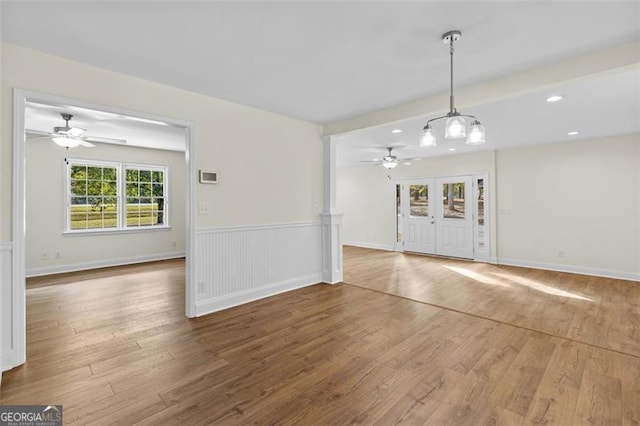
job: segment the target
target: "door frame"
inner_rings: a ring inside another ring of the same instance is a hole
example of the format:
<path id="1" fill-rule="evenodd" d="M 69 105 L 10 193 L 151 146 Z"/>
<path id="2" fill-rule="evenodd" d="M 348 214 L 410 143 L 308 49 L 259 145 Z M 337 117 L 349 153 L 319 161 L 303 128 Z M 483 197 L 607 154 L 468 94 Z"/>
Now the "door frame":
<path id="1" fill-rule="evenodd" d="M 472 176 L 473 228 L 473 243 L 474 247 L 473 254 L 473 261 L 489 263 L 496 263 L 491 255 L 492 243 L 492 229 L 494 225 L 491 206 L 494 201 L 492 197 L 490 177 L 491 175 L 489 171 L 478 171 L 469 173 L 464 172 L 403 178 L 394 180 L 394 203 L 395 201 L 395 191 L 398 185 L 408 184 L 412 182 L 429 179 L 434 179 L 461 176 Z M 485 236 L 485 255 L 479 257 L 476 249 L 477 243 L 476 221 L 478 216 L 476 199 L 477 191 L 477 179 L 484 179 L 484 190 L 485 200 L 484 204 Z M 394 239 L 394 251 L 400 252 L 404 252 L 403 244 Z M 394 208 L 394 227 L 397 231 L 397 220 L 396 211 Z"/>
<path id="2" fill-rule="evenodd" d="M 28 90 L 13 88 L 13 175 L 12 236 L 12 312 L 11 319 L 12 341 L 11 350 L 0 367 L 3 372 L 26 362 L 26 278 L 25 251 L 26 229 L 26 195 L 25 110 L 27 102 L 34 102 L 69 105 L 164 122 L 184 128 L 185 134 L 185 169 L 186 176 L 185 190 L 187 199 L 185 217 L 185 255 L 186 259 L 185 284 L 185 316 L 195 317 L 195 264 L 195 213 L 193 207 L 195 199 L 194 130 L 193 123 L 165 116 L 120 108 Z"/>

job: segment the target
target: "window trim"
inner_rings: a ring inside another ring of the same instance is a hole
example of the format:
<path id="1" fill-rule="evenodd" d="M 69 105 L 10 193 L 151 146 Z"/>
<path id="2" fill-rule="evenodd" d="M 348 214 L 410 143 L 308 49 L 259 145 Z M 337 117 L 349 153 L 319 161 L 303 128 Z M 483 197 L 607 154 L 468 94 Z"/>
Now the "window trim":
<path id="1" fill-rule="evenodd" d="M 74 158 L 66 158 L 64 167 L 65 191 L 63 206 L 64 214 L 63 235 L 85 235 L 131 233 L 146 232 L 157 230 L 167 230 L 171 228 L 170 222 L 169 165 L 134 163 L 117 161 Z M 117 226 L 110 228 L 97 228 L 71 229 L 71 168 L 78 165 L 108 167 L 116 167 L 116 180 L 117 190 L 116 197 L 118 201 L 117 208 Z M 163 192 L 164 202 L 163 217 L 164 223 L 160 225 L 132 226 L 127 226 L 126 221 L 126 172 L 127 168 L 135 168 L 163 172 Z"/>

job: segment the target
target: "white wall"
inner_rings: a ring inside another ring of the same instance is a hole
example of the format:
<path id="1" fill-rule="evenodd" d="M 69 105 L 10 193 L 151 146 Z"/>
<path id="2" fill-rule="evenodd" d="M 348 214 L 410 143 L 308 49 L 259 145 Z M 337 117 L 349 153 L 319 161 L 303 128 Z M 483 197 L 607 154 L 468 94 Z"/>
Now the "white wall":
<path id="1" fill-rule="evenodd" d="M 68 151 L 46 139 L 28 139 L 26 146 L 26 268 L 28 276 L 69 271 L 129 262 L 133 259 L 138 261 L 179 256 L 185 252 L 185 153 L 103 144 L 98 144 L 93 148 L 76 148 Z M 141 232 L 121 234 L 63 234 L 65 219 L 64 158 L 118 161 L 168 166 L 170 215 L 170 230 L 145 230 Z M 40 259 L 42 252 L 49 253 L 49 260 Z M 60 253 L 60 258 L 56 258 L 55 252 Z"/>
<path id="2" fill-rule="evenodd" d="M 395 211 L 395 183 L 400 180 L 413 178 L 458 175 L 489 172 L 489 193 L 495 193 L 495 160 L 493 151 L 485 151 L 472 154 L 446 156 L 413 161 L 410 167 L 401 163 L 394 169 L 389 171 L 378 165 L 370 165 L 340 168 L 337 172 L 337 187 L 338 209 L 343 212 L 343 240 L 345 244 L 353 243 L 374 248 L 393 249 L 396 236 Z M 494 216 L 495 208 L 491 208 L 490 221 Z M 492 245 L 491 257 L 495 257 L 495 250 Z M 495 234 L 492 234 L 492 241 L 495 241 Z M 489 204 L 493 206 L 493 199 Z"/>
<path id="3" fill-rule="evenodd" d="M 411 166 L 400 166 L 391 172 L 392 180 L 386 179 L 386 171 L 380 166 L 358 166 L 338 170 L 338 208 L 344 212 L 344 241 L 367 246 L 392 248 L 395 236 L 394 209 L 395 203 L 394 180 L 409 177 L 461 174 L 489 171 L 492 200 L 492 257 L 503 263 L 634 279 L 640 278 L 640 136 L 636 134 L 600 139 L 540 145 L 460 156 L 442 157 L 416 162 Z"/>
<path id="4" fill-rule="evenodd" d="M 640 279 L 640 211 L 638 207 L 638 188 L 640 184 L 640 134 L 536 146 L 498 151 L 497 156 L 498 182 L 498 255 L 503 263 L 526 264 L 547 268 Z"/>
<path id="5" fill-rule="evenodd" d="M 0 243 L 9 243 L 12 237 L 13 107 L 13 88 L 19 88 L 131 111 L 136 111 L 192 123 L 194 144 L 191 160 L 196 169 L 214 170 L 219 173 L 220 184 L 214 185 L 195 185 L 195 212 L 201 205 L 207 213 L 196 216 L 195 227 L 197 232 L 211 231 L 230 226 L 241 228 L 269 224 L 278 224 L 283 234 L 300 223 L 317 224 L 323 201 L 323 184 L 321 127 L 314 124 L 178 89 L 15 46 L 3 43 L 0 107 L 3 112 L 0 124 Z M 218 309 L 225 307 L 223 299 L 208 302 L 202 297 L 222 285 L 234 296 L 234 303 L 266 296 L 270 288 L 275 292 L 307 284 L 310 276 L 320 277 L 320 265 L 316 274 L 305 271 L 305 277 L 278 276 L 268 283 L 263 280 L 252 282 L 257 288 L 237 290 L 227 284 L 242 270 L 249 270 L 252 274 L 270 277 L 268 268 L 280 267 L 290 261 L 272 240 L 264 240 L 258 243 L 247 241 L 253 253 L 269 252 L 280 253 L 267 265 L 253 262 L 251 257 L 240 259 L 224 277 L 208 274 L 198 265 L 219 262 L 224 253 L 220 251 L 190 253 L 194 269 L 201 272 L 195 278 L 200 306 L 214 306 Z M 319 237 L 309 241 L 300 255 L 310 259 L 317 256 L 321 242 Z M 3 335 L 2 345 L 16 350 L 12 337 Z M 18 323 L 14 321 L 14 332 L 23 333 Z M 2 369 L 15 365 L 18 361 L 0 365 Z M 1 301 L 14 296 L 2 292 Z M 7 358 L 20 360 L 22 355 L 18 353 Z M 7 252 L 2 256 L 9 259 L 16 254 Z M 2 289 L 12 287 L 0 282 Z M 195 245 L 199 245 L 197 233 Z M 20 302 L 14 302 L 14 310 Z M 207 313 L 198 309 L 198 314 Z M 195 175 L 189 178 L 195 182 Z"/>
<path id="6" fill-rule="evenodd" d="M 318 219 L 322 204 L 322 144 L 320 138 L 321 128 L 317 125 L 117 73 L 4 43 L 2 51 L 3 58 L 2 111 L 12 112 L 12 88 L 20 88 L 135 111 L 139 111 L 192 122 L 195 130 L 195 168 L 219 171 L 220 181 L 219 185 L 196 185 L 196 198 L 209 206 L 209 214 L 196 216 L 197 229 L 236 225 L 300 222 Z M 0 161 L 2 177 L 0 187 L 0 241 L 11 239 L 11 197 L 12 113 L 5 113 L 2 118 Z"/>

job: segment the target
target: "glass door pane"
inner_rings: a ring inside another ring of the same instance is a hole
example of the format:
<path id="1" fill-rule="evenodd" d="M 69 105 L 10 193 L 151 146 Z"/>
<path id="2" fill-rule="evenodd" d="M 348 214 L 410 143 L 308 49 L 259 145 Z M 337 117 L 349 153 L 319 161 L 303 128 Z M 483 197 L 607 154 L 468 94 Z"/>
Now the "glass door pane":
<path id="1" fill-rule="evenodd" d="M 465 182 L 455 182 L 453 183 L 447 183 L 443 184 L 443 197 L 442 195 L 443 203 L 443 218 L 452 219 L 465 219 Z"/>
<path id="2" fill-rule="evenodd" d="M 410 216 L 415 217 L 424 217 L 428 216 L 429 208 L 428 189 L 428 185 L 418 184 L 413 184 L 415 185 L 410 185 L 409 189 L 410 201 L 409 199 L 410 212 Z"/>

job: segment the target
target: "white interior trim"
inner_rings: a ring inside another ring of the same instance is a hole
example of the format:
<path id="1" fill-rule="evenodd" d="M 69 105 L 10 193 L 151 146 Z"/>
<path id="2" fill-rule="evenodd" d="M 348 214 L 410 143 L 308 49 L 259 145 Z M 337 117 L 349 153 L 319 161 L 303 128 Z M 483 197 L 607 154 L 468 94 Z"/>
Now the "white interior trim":
<path id="1" fill-rule="evenodd" d="M 26 269 L 26 277 L 31 277 L 80 271 L 85 270 L 125 265 L 148 262 L 173 259 L 185 257 L 185 252 L 176 251 L 178 252 L 172 252 L 149 255 L 138 256 L 122 258 L 102 259 L 98 261 L 85 262 L 36 268 Z"/>
<path id="2" fill-rule="evenodd" d="M 16 88 L 13 88 L 13 119 L 13 242 L 12 271 L 13 277 L 12 287 L 13 291 L 13 313 L 12 318 L 13 344 L 12 353 L 9 357 L 12 362 L 3 362 L 0 367 L 3 371 L 26 362 L 26 313 L 25 280 L 26 275 L 25 262 L 25 241 L 26 237 L 25 204 L 26 199 L 25 186 L 25 104 L 30 101 L 51 104 L 64 104 L 169 123 L 185 129 L 185 158 L 187 174 L 186 185 L 187 198 L 186 207 L 186 245 L 185 249 L 186 263 L 186 272 L 185 313 L 188 318 L 196 315 L 195 293 L 193 281 L 195 267 L 192 258 L 195 251 L 195 219 L 193 206 L 195 197 L 194 183 L 195 169 L 192 159 L 194 155 L 193 124 L 182 120 L 141 112 L 112 107 L 90 102 Z"/>
<path id="3" fill-rule="evenodd" d="M 207 299 L 196 302 L 197 316 L 201 316 L 247 303 L 293 290 L 322 283 L 323 275 L 319 273 L 275 283 L 257 288 L 242 291 L 214 298 Z"/>
<path id="4" fill-rule="evenodd" d="M 395 243 L 393 246 L 389 245 L 377 244 L 369 243 L 365 243 L 353 241 L 343 241 L 343 247 L 344 245 L 362 248 L 381 250 L 388 251 L 403 251 L 402 248 L 397 249 Z"/>
<path id="5" fill-rule="evenodd" d="M 230 231 L 251 231 L 273 229 L 277 229 L 301 227 L 316 226 L 320 225 L 320 222 L 316 221 L 309 221 L 305 222 L 284 223 L 276 224 L 254 225 L 245 225 L 223 226 L 206 229 L 199 229 L 195 231 L 195 235 L 202 235 L 218 233 L 222 233 Z"/>
<path id="6" fill-rule="evenodd" d="M 519 259 L 499 258 L 497 264 L 501 265 L 523 267 L 545 270 L 585 275 L 634 281 L 640 281 L 640 274 L 622 271 L 617 271 L 595 268 L 590 268 L 578 266 L 567 265 L 539 262 L 533 262 Z"/>

